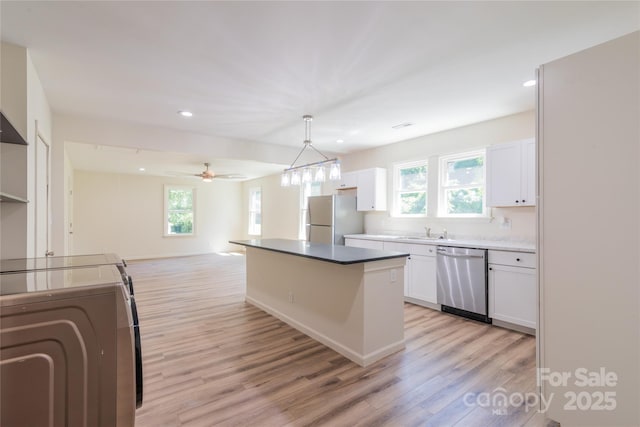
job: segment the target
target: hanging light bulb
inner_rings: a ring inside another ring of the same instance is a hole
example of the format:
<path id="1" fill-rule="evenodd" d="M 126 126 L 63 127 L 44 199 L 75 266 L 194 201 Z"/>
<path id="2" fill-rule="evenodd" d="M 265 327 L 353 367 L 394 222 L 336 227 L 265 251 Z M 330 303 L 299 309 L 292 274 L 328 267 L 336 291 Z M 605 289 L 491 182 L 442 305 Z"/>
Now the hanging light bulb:
<path id="1" fill-rule="evenodd" d="M 303 169 L 302 178 L 302 183 L 310 183 L 312 180 L 312 175 L 311 171 L 309 167 L 307 167 Z"/>
<path id="2" fill-rule="evenodd" d="M 314 181 L 317 182 L 325 182 L 326 178 L 325 174 L 325 170 L 323 166 L 321 164 L 317 169 L 315 174 L 314 177 Z"/>
<path id="3" fill-rule="evenodd" d="M 300 174 L 298 170 L 293 170 L 291 173 L 291 175 L 290 184 L 295 186 L 300 185 Z"/>
<path id="4" fill-rule="evenodd" d="M 289 171 L 284 171 L 281 176 L 281 186 L 286 187 L 290 186 L 291 182 L 290 176 L 288 172 Z"/>
<path id="5" fill-rule="evenodd" d="M 332 163 L 330 167 L 329 178 L 331 180 L 340 180 L 341 178 L 341 173 L 340 166 L 339 162 L 335 161 L 337 162 Z"/>

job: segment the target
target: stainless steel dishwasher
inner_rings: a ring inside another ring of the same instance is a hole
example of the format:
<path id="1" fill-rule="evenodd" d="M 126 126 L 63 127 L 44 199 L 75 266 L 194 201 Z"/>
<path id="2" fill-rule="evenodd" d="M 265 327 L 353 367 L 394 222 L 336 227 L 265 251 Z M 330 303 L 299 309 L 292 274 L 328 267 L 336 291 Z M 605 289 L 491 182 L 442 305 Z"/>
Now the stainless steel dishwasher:
<path id="1" fill-rule="evenodd" d="M 491 323 L 488 313 L 487 260 L 487 249 L 477 249 L 437 246 L 437 300 L 441 307 L 442 311 L 462 316 L 487 323 Z"/>

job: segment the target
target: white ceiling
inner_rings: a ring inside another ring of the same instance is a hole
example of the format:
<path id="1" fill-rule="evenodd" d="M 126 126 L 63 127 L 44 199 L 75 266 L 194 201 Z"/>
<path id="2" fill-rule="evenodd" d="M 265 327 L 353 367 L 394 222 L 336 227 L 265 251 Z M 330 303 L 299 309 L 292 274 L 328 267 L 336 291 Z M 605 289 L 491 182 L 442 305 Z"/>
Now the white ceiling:
<path id="1" fill-rule="evenodd" d="M 536 66 L 640 28 L 640 2 L 367 2 L 226 2 L 222 1 L 122 2 L 1 1 L 0 6 L 2 40 L 28 47 L 53 112 L 66 115 L 130 122 L 242 141 L 301 147 L 304 134 L 303 114 L 314 114 L 311 133 L 316 148 L 337 153 L 352 152 L 532 109 L 535 105 L 535 89 L 522 87 L 523 81 L 534 78 Z M 185 109 L 194 112 L 192 119 L 180 117 L 175 112 Z M 397 130 L 391 126 L 408 121 L 415 125 Z M 82 163 L 81 155 L 73 163 Z"/>

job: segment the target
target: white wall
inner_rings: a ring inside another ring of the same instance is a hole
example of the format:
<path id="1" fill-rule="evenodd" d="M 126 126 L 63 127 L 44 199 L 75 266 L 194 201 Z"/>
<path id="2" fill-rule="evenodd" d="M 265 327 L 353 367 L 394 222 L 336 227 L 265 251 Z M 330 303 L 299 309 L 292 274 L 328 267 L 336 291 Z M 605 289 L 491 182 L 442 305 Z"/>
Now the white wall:
<path id="1" fill-rule="evenodd" d="M 298 239 L 298 235 L 300 204 L 300 187 L 280 187 L 280 175 L 273 175 L 265 177 L 247 181 L 243 183 L 243 219 L 242 238 L 256 237 L 254 236 L 248 236 L 248 212 L 249 192 L 250 188 L 260 187 L 262 194 L 262 238 L 275 238 Z"/>
<path id="2" fill-rule="evenodd" d="M 26 49 L 2 42 L 0 54 L 0 109 L 25 140 L 27 136 L 27 90 Z M 27 256 L 27 221 L 28 205 L 15 203 L 0 203 L 0 258 L 17 258 Z M 4 192 L 27 199 L 27 147 L 10 144 L 0 144 L 0 188 Z"/>
<path id="3" fill-rule="evenodd" d="M 173 178 L 75 171 L 73 179 L 73 231 L 73 254 L 80 254 L 114 252 L 125 258 L 153 258 L 225 251 L 231 249 L 228 240 L 240 237 L 242 220 L 241 207 L 242 184 L 236 182 L 217 180 L 207 184 L 195 179 Z M 196 236 L 163 237 L 164 223 L 164 184 L 181 185 L 191 185 L 196 187 Z"/>
<path id="4" fill-rule="evenodd" d="M 438 156 L 484 148 L 491 145 L 533 137 L 535 133 L 535 111 L 521 113 L 396 143 L 348 155 L 342 159 L 343 170 L 347 171 L 378 167 L 387 168 L 387 194 L 389 212 L 392 207 L 393 164 L 415 160 L 428 159 L 429 169 L 429 216 L 425 218 L 414 218 L 410 219 L 393 217 L 387 212 L 367 213 L 365 220 L 365 229 L 367 233 L 377 234 L 390 233 L 424 233 L 424 227 L 428 226 L 436 233 L 446 228 L 451 237 L 525 241 L 530 242 L 535 241 L 535 207 L 495 208 L 489 210 L 494 219 L 437 218 L 434 209 L 437 199 L 438 178 L 437 174 Z M 511 228 L 503 228 L 500 223 L 500 218 L 508 218 L 511 222 Z"/>
<path id="5" fill-rule="evenodd" d="M 2 65 L 1 70 L 1 109 L 29 145 L 25 147 L 16 145 L 2 144 L 0 155 L 2 159 L 0 186 L 3 191 L 25 198 L 31 202 L 26 204 L 8 203 L 0 203 L 1 229 L 1 241 L 0 258 L 16 258 L 36 256 L 35 251 L 35 170 L 36 122 L 38 123 L 38 132 L 51 144 L 51 134 L 52 120 L 50 108 L 39 78 L 27 50 L 23 47 L 2 43 L 1 48 Z"/>

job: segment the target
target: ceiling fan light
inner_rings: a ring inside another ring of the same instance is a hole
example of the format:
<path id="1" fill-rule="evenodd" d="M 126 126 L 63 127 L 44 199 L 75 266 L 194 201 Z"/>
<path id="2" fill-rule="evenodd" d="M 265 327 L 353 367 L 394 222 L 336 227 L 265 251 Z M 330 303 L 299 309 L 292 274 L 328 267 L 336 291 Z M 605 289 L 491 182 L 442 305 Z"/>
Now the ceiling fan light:
<path id="1" fill-rule="evenodd" d="M 202 181 L 205 182 L 212 182 L 213 178 L 209 176 L 204 176 L 206 177 L 203 177 Z"/>

